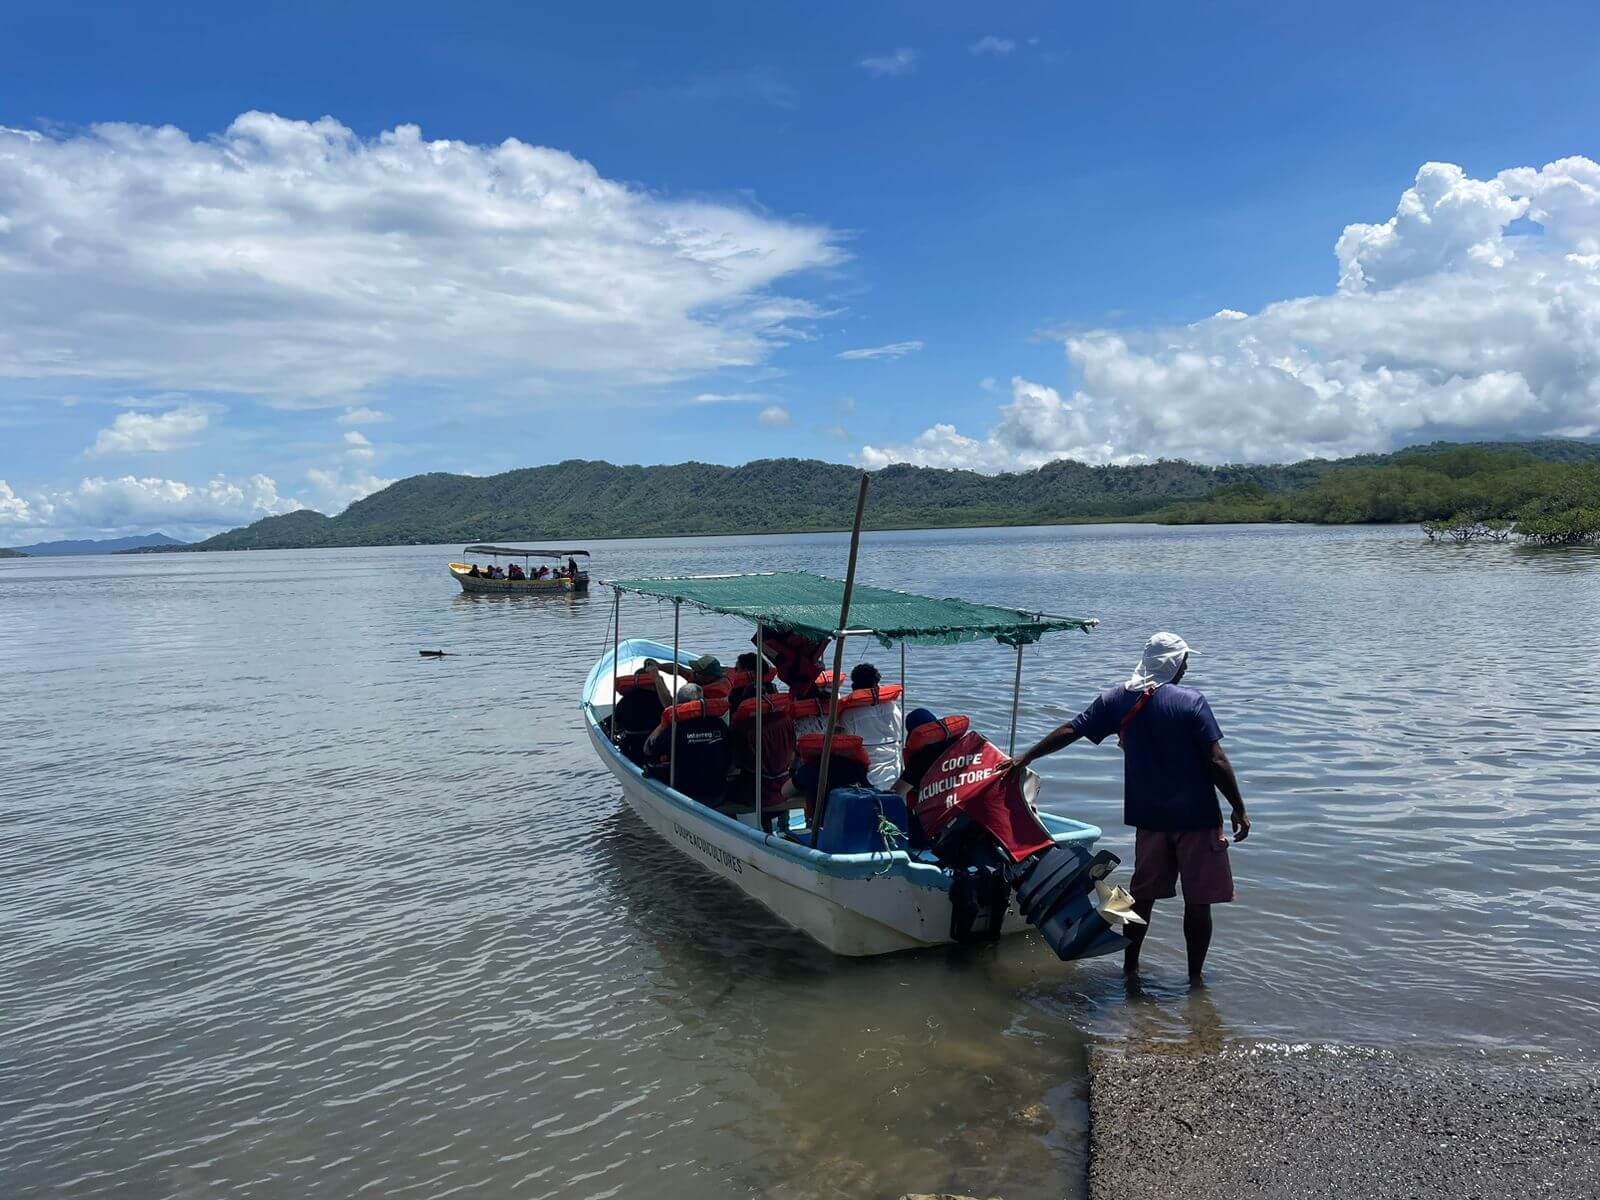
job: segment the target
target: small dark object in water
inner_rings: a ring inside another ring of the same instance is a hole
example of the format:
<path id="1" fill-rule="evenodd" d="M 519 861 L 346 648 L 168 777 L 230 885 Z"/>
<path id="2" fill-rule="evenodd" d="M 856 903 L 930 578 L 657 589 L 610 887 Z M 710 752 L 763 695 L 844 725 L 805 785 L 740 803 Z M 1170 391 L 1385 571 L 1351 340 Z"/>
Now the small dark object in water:
<path id="1" fill-rule="evenodd" d="M 437 658 L 446 656 L 446 652 L 442 650 L 419 650 L 419 655 L 425 657 L 433 657 Z"/>

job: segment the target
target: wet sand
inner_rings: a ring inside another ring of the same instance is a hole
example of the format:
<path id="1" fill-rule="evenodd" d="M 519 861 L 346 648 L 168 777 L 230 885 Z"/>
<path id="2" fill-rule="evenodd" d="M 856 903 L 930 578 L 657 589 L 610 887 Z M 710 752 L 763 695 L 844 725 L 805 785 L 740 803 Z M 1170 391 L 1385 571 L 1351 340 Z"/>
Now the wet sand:
<path id="1" fill-rule="evenodd" d="M 1589 1197 L 1600 1195 L 1600 1064 L 1529 1056 L 1458 1053 L 1449 1056 L 1331 1047 L 1292 1047 L 1245 1044 L 1209 1053 L 1099 1048 L 1090 1051 L 1089 1195 L 1096 1200 L 1190 1200 L 1307 1197 L 1326 1200 L 1384 1197 Z"/>

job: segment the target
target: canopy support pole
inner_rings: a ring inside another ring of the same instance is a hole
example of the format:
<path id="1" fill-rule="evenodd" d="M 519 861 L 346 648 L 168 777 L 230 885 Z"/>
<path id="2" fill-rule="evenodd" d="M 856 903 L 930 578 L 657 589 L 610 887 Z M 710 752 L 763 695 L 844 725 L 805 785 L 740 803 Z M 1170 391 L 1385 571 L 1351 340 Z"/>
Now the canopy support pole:
<path id="1" fill-rule="evenodd" d="M 680 668 L 679 634 L 680 628 L 681 600 L 674 600 L 674 634 L 673 655 L 674 681 L 672 687 L 672 699 L 675 706 L 678 696 L 678 686 L 681 678 L 677 673 Z M 678 721 L 674 712 L 671 717 L 671 740 L 669 752 L 669 787 L 675 790 L 676 748 L 678 737 Z"/>
<path id="2" fill-rule="evenodd" d="M 819 765 L 815 811 L 812 833 L 812 847 L 816 846 L 826 813 L 831 752 L 838 717 L 839 677 L 842 673 L 845 631 L 849 629 L 849 611 L 855 576 L 865 501 L 870 479 L 868 473 L 862 472 L 853 522 L 846 577 L 843 591 L 838 631 L 835 641 L 833 679 L 821 758 Z"/>
<path id="3" fill-rule="evenodd" d="M 756 630 L 758 651 L 754 682 L 756 707 L 755 716 L 755 829 L 763 830 L 764 769 L 763 758 L 763 712 L 765 701 L 764 676 L 764 658 L 761 650 L 764 645 L 763 623 L 758 621 Z"/>
<path id="4" fill-rule="evenodd" d="M 620 590 L 614 590 L 614 609 L 612 618 L 613 632 L 613 651 L 611 727 L 611 740 L 614 745 L 620 744 L 620 736 L 617 726 L 616 713 L 618 698 L 618 681 L 620 634 L 619 628 L 620 616 Z"/>
<path id="5" fill-rule="evenodd" d="M 1014 756 L 1021 684 L 1023 655 L 1023 646 L 1020 642 L 1016 648 L 1016 666 L 1008 748 L 1008 756 Z"/>

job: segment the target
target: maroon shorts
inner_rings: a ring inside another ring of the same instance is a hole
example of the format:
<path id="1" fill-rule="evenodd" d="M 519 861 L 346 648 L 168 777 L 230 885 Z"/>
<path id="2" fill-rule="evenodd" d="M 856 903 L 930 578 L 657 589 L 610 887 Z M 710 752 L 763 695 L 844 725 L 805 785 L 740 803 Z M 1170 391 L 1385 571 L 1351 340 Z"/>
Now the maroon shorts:
<path id="1" fill-rule="evenodd" d="M 1130 891 L 1136 901 L 1157 900 L 1175 897 L 1180 878 L 1186 904 L 1205 904 L 1231 902 L 1235 896 L 1228 851 L 1228 842 L 1220 826 L 1209 830 L 1170 832 L 1136 829 L 1135 862 Z"/>

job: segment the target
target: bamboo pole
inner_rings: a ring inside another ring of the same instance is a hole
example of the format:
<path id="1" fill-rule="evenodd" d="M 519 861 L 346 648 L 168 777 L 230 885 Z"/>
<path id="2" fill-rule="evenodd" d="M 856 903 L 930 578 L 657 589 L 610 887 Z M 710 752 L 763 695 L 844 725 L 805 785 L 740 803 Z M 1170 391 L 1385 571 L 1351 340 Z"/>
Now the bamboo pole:
<path id="1" fill-rule="evenodd" d="M 763 712 L 765 700 L 764 682 L 764 651 L 763 622 L 757 621 L 757 661 L 754 680 L 756 709 L 755 714 L 755 829 L 763 829 L 762 821 L 764 788 L 763 740 Z"/>
<path id="2" fill-rule="evenodd" d="M 613 633 L 613 651 L 611 729 L 611 740 L 614 745 L 620 744 L 620 737 L 617 722 L 618 683 L 617 674 L 619 667 L 618 659 L 620 640 L 619 624 L 620 618 L 620 590 L 614 590 Z"/>
<path id="3" fill-rule="evenodd" d="M 673 664 L 674 672 L 671 697 L 674 708 L 678 699 L 680 677 L 677 673 L 680 667 L 679 632 L 680 628 L 681 600 L 674 600 L 674 627 Z M 675 790 L 676 748 L 678 737 L 678 720 L 673 712 L 670 717 L 671 725 L 671 739 L 669 753 L 669 787 Z"/>
<path id="4" fill-rule="evenodd" d="M 849 627 L 849 612 L 856 569 L 864 508 L 870 477 L 863 471 L 860 482 L 853 524 L 847 569 L 838 628 L 839 634 L 835 639 L 833 680 L 818 777 L 816 803 L 811 845 L 815 848 L 826 813 L 828 776 L 831 763 L 831 751 L 837 722 L 839 697 L 839 676 L 843 673 L 844 633 Z"/>
<path id="5" fill-rule="evenodd" d="M 1020 695 L 1020 686 L 1022 674 L 1023 656 L 1023 645 L 1019 642 L 1016 649 L 1016 666 L 1008 748 L 1008 757 L 1014 757 Z"/>

